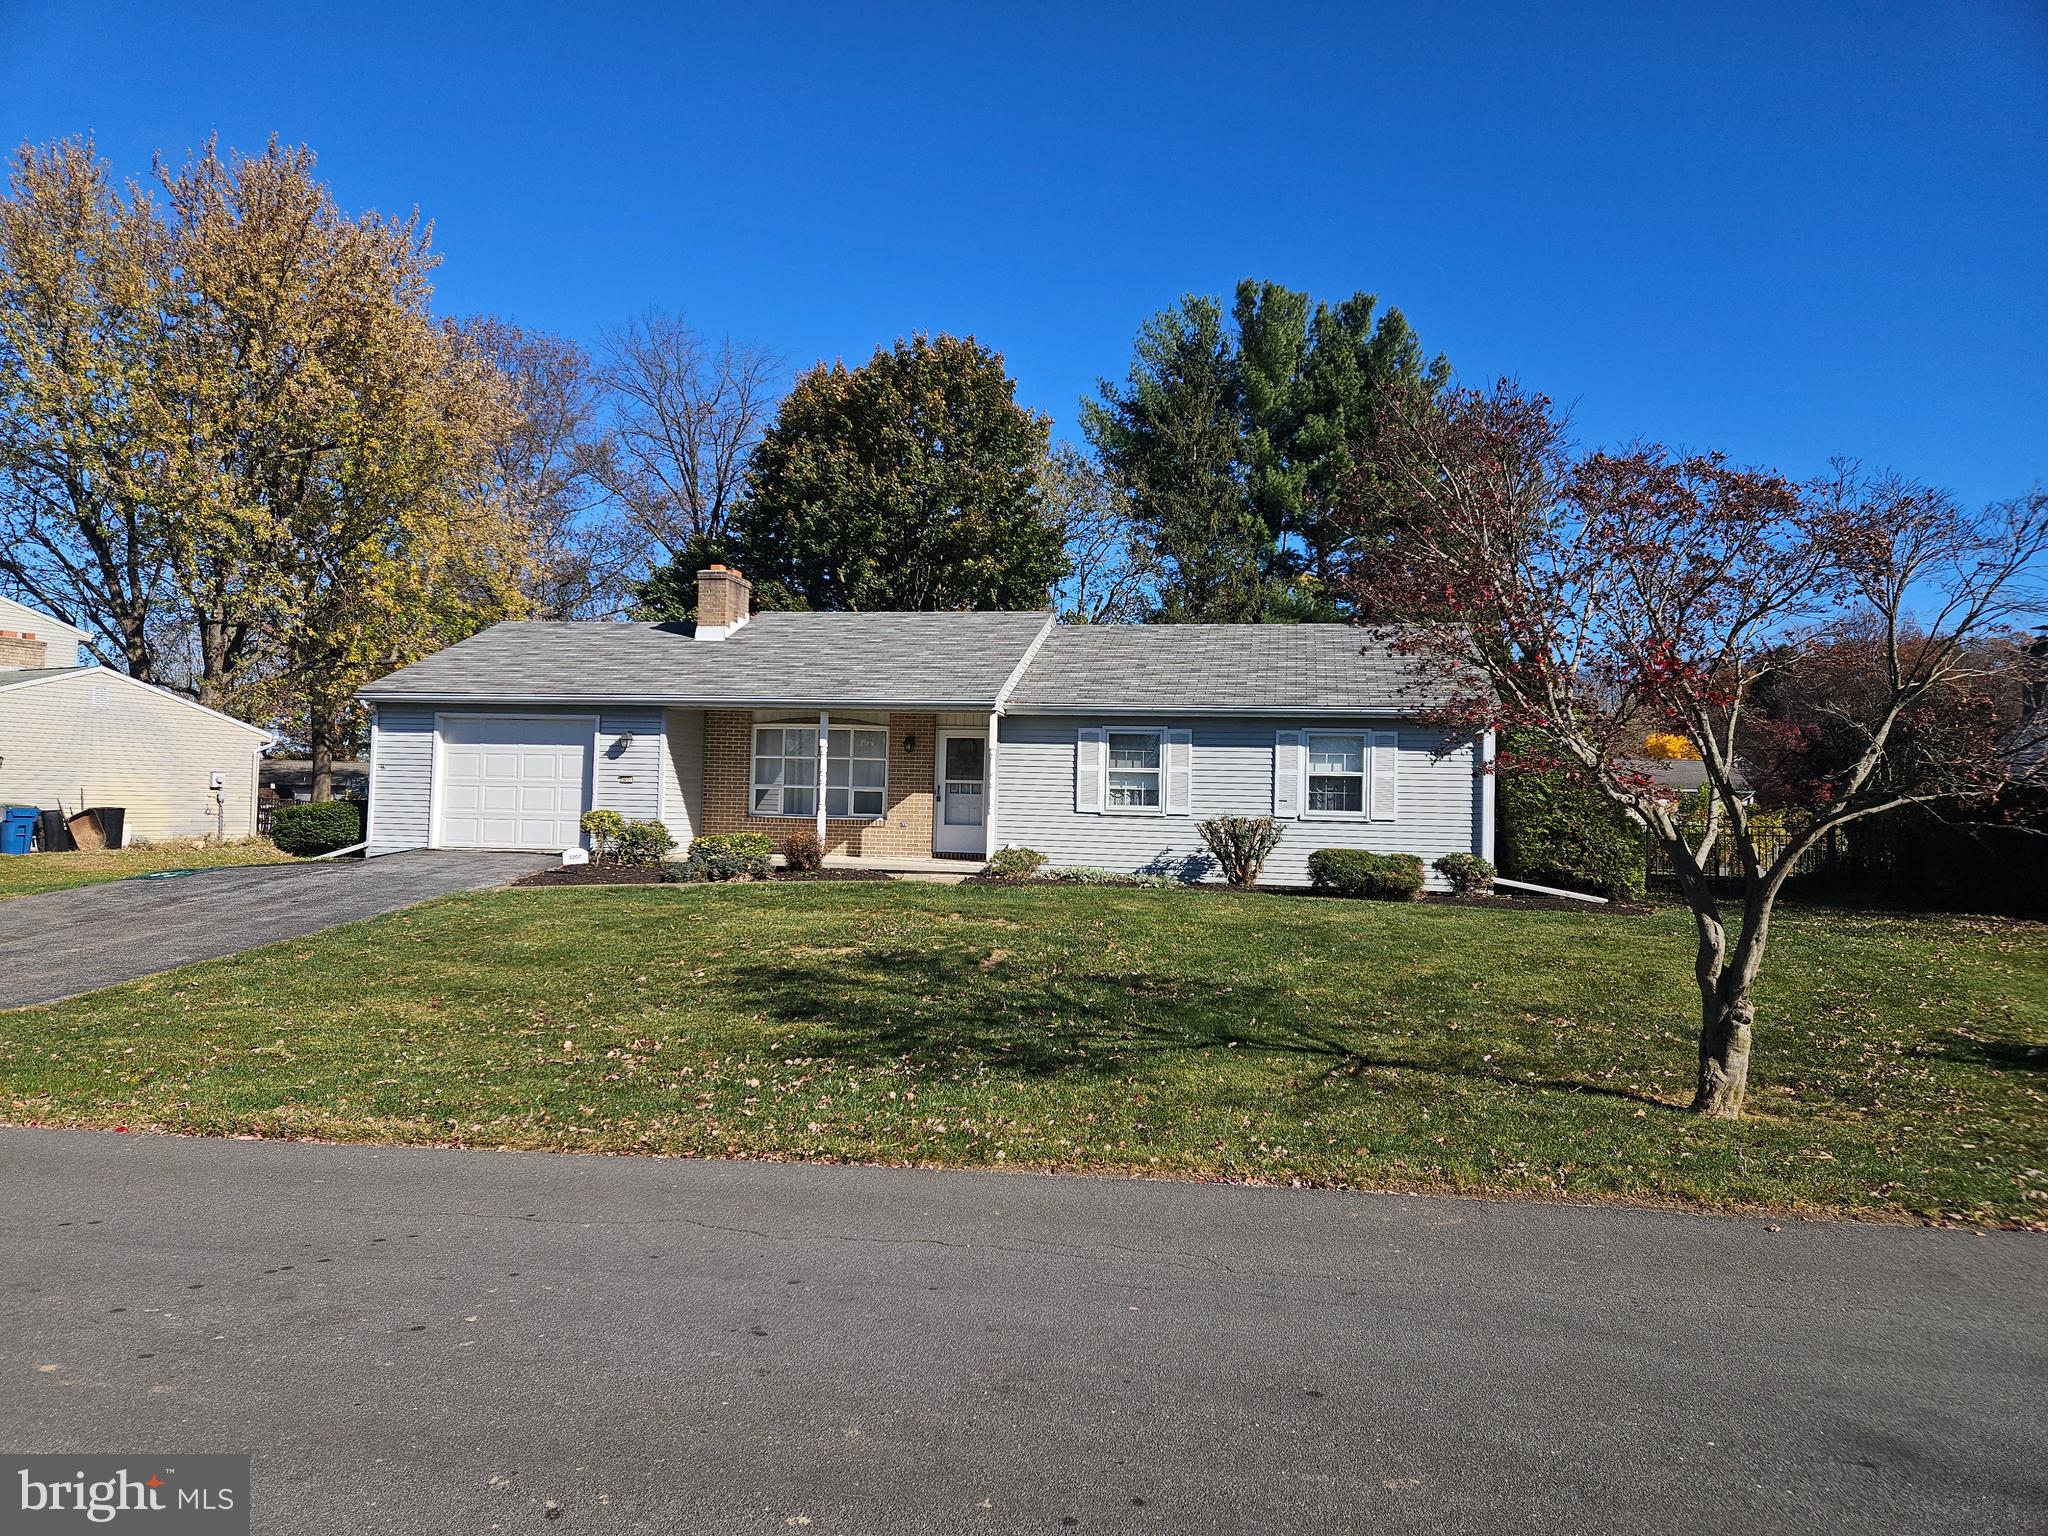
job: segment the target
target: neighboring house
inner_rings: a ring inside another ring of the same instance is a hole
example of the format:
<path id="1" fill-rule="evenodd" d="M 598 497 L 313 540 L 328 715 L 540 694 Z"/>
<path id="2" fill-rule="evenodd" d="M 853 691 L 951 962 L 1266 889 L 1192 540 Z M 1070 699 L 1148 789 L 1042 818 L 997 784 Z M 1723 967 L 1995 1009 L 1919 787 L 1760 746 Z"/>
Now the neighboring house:
<path id="1" fill-rule="evenodd" d="M 1337 845 L 1422 855 L 1493 851 L 1491 739 L 1441 733 L 1418 718 L 1450 695 L 1439 666 L 1395 653 L 1384 636 L 1342 625 L 1055 626 L 1047 612 L 749 613 L 749 583 L 719 566 L 699 574 L 697 624 L 506 622 L 370 685 L 361 695 L 373 708 L 369 837 L 371 855 L 418 847 L 563 849 L 581 842 L 577 819 L 592 806 L 664 821 L 682 845 L 702 834 L 813 827 L 833 856 L 909 868 L 941 857 L 980 860 L 1000 845 L 1032 846 L 1058 864 L 1195 874 L 1211 870 L 1196 822 L 1217 814 L 1273 815 L 1286 825 L 1265 879 L 1302 885 L 1313 850 Z"/>
<path id="2" fill-rule="evenodd" d="M 1657 758 L 1641 758 L 1629 764 L 1650 779 L 1662 798 L 1674 803 L 1696 793 L 1709 782 L 1703 762 L 1696 758 L 1665 759 Z M 1741 763 L 1737 761 L 1732 777 L 1732 786 L 1745 802 L 1753 798 L 1754 792 Z"/>
<path id="3" fill-rule="evenodd" d="M 267 757 L 260 764 L 260 790 L 263 803 L 289 803 L 310 801 L 313 781 L 313 766 L 310 759 Z M 367 792 L 368 774 L 367 763 L 341 760 L 331 764 L 331 792 L 335 799 L 363 798 Z"/>
<path id="4" fill-rule="evenodd" d="M 260 729 L 108 668 L 79 665 L 80 632 L 11 600 L 0 599 L 0 804 L 27 804 L 74 813 L 86 808 L 117 807 L 125 811 L 124 840 L 131 843 L 226 833 L 231 839 L 256 832 L 257 760 L 273 738 Z"/>

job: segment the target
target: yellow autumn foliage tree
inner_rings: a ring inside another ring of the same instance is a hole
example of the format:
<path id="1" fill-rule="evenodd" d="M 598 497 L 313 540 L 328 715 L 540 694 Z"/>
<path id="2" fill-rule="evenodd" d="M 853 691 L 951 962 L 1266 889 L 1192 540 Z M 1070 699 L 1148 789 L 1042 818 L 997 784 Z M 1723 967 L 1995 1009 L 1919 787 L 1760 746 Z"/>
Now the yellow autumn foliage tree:
<path id="1" fill-rule="evenodd" d="M 1692 742 L 1682 735 L 1652 732 L 1644 738 L 1644 756 L 1649 759 L 1663 761 L 1697 760 L 1701 755 Z"/>
<path id="2" fill-rule="evenodd" d="M 325 797 L 329 757 L 352 733 L 353 694 L 369 678 L 521 611 L 535 534 L 492 466 L 516 419 L 508 381 L 489 358 L 431 315 L 432 233 L 419 216 L 345 215 L 316 174 L 312 152 L 272 141 L 260 155 L 223 154 L 211 141 L 176 168 L 158 162 L 154 188 L 117 189 L 87 140 L 19 152 L 0 214 L 0 477 L 0 547 L 17 552 L 0 570 L 33 597 L 47 590 L 100 626 L 102 655 L 153 681 L 184 682 L 203 702 L 281 726 L 312 749 L 315 798 Z"/>

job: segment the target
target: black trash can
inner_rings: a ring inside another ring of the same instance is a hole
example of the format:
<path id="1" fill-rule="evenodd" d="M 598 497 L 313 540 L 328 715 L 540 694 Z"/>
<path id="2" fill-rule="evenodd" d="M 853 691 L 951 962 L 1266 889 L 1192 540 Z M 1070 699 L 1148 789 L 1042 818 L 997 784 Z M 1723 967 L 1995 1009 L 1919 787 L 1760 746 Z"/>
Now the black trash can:
<path id="1" fill-rule="evenodd" d="M 57 809 L 46 809 L 41 812 L 40 843 L 41 851 L 56 852 L 72 851 L 75 846 L 63 812 Z"/>
<path id="2" fill-rule="evenodd" d="M 97 821 L 102 831 L 105 848 L 117 850 L 124 846 L 125 808 L 117 807 L 91 808 L 89 812 Z"/>

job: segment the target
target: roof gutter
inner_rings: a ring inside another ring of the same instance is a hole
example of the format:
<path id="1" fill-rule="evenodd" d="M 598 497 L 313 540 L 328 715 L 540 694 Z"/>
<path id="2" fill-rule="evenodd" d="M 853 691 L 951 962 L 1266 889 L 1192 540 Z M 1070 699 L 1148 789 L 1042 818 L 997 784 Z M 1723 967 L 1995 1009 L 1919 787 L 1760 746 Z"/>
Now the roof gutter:
<path id="1" fill-rule="evenodd" d="M 470 706 L 489 707 L 504 705 L 566 707 L 650 707 L 720 709 L 815 709 L 989 712 L 993 702 L 986 697 L 957 700 L 894 700 L 769 696 L 705 698 L 581 693 L 570 695 L 518 695 L 502 693 L 390 693 L 365 691 L 355 697 L 372 705 Z"/>

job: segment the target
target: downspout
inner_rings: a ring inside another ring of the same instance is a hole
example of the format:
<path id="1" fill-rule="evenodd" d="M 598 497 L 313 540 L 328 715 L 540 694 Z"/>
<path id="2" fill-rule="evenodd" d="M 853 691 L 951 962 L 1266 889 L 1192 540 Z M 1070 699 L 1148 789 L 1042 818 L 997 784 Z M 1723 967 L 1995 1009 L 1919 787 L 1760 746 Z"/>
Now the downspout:
<path id="1" fill-rule="evenodd" d="M 989 714 L 985 752 L 984 839 L 984 859 L 991 857 L 1000 846 L 997 830 L 997 754 L 1001 710 L 997 709 Z"/>
<path id="2" fill-rule="evenodd" d="M 1481 736 L 1480 843 L 1480 857 L 1492 864 L 1496 858 L 1496 832 L 1497 802 L 1496 733 L 1489 728 Z"/>

